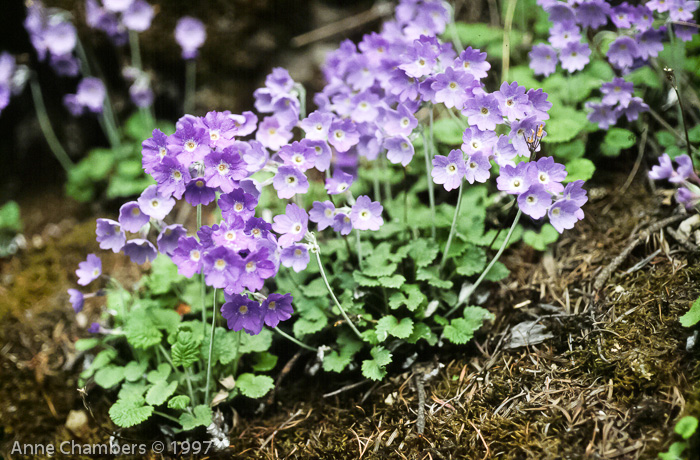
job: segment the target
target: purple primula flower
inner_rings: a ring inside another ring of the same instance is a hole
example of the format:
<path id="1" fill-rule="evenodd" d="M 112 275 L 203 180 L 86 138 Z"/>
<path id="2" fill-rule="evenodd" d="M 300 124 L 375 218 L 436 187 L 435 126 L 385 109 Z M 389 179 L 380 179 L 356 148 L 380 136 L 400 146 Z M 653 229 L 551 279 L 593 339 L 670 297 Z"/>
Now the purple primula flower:
<path id="1" fill-rule="evenodd" d="M 515 165 L 514 161 L 512 161 L 518 154 L 514 146 L 509 141 L 508 136 L 503 135 L 498 138 L 496 146 L 493 150 L 492 157 L 498 166 L 501 167 L 508 165 L 514 167 Z"/>
<path id="2" fill-rule="evenodd" d="M 616 39 L 610 46 L 606 55 L 610 63 L 614 66 L 620 69 L 631 67 L 634 63 L 634 59 L 640 56 L 639 48 L 635 40 L 630 37 L 622 36 Z"/>
<path id="3" fill-rule="evenodd" d="M 85 77 L 78 85 L 76 94 L 69 94 L 64 97 L 64 103 L 70 112 L 75 116 L 81 115 L 86 108 L 93 113 L 101 113 L 103 109 L 103 105 L 106 94 L 106 90 L 104 85 L 100 79 L 93 77 Z"/>
<path id="4" fill-rule="evenodd" d="M 202 46 L 206 39 L 206 33 L 204 24 L 199 20 L 192 17 L 186 16 L 179 19 L 174 32 L 176 40 L 182 49 L 182 55 L 183 59 L 193 59 L 197 57 L 199 48 Z"/>
<path id="5" fill-rule="evenodd" d="M 239 217 L 235 217 L 229 222 L 223 221 L 212 233 L 212 240 L 214 245 L 226 247 L 236 252 L 238 252 L 253 248 L 254 250 L 255 245 L 244 232 L 245 223 Z"/>
<path id="6" fill-rule="evenodd" d="M 51 15 L 49 12 L 49 17 L 43 32 L 42 37 L 44 44 L 52 56 L 62 56 L 70 53 L 74 50 L 77 43 L 77 32 L 73 24 L 63 19 L 58 15 Z"/>
<path id="7" fill-rule="evenodd" d="M 149 222 L 149 216 L 142 211 L 137 201 L 132 201 L 124 204 L 120 207 L 119 216 L 119 222 L 122 228 L 123 229 L 132 233 L 138 232 L 143 226 Z"/>
<path id="8" fill-rule="evenodd" d="M 475 81 L 473 75 L 461 70 L 455 70 L 451 67 L 446 67 L 445 72 L 437 75 L 434 81 L 430 86 L 435 93 L 434 100 L 437 103 L 443 103 L 448 108 L 456 107 L 461 110 L 468 97 L 472 95 L 471 89 L 475 86 Z"/>
<path id="9" fill-rule="evenodd" d="M 135 0 L 102 0 L 105 9 L 112 12 L 122 12 L 129 8 L 134 1 Z"/>
<path id="10" fill-rule="evenodd" d="M 323 230 L 333 224 L 336 209 L 334 205 L 331 201 L 323 201 L 325 202 L 314 201 L 312 208 L 309 212 L 309 219 L 313 222 L 317 223 L 319 231 Z"/>
<path id="11" fill-rule="evenodd" d="M 572 42 L 576 43 L 581 40 L 581 34 L 580 29 L 576 26 L 574 22 L 568 21 L 567 22 L 555 23 L 550 30 L 550 35 L 549 42 L 555 49 L 563 49 L 567 44 Z"/>
<path id="12" fill-rule="evenodd" d="M 292 295 L 288 293 L 283 295 L 272 292 L 262 304 L 262 308 L 264 317 L 264 321 L 267 326 L 274 328 L 281 322 L 291 318 L 293 313 L 292 300 L 293 300 Z"/>
<path id="13" fill-rule="evenodd" d="M 529 99 L 525 93 L 527 89 L 523 86 L 519 86 L 517 82 L 510 84 L 503 82 L 499 91 L 494 92 L 493 94 L 498 102 L 501 113 L 511 121 L 524 118 L 527 111 L 529 111 Z"/>
<path id="14" fill-rule="evenodd" d="M 680 22 L 685 22 L 689 21 L 693 19 L 693 12 L 697 10 L 700 4 L 700 2 L 695 0 L 675 0 L 672 5 L 669 9 L 669 16 L 671 21 Z"/>
<path id="15" fill-rule="evenodd" d="M 306 268 L 310 260 L 310 256 L 306 245 L 298 244 L 294 244 L 294 245 L 284 248 L 281 253 L 280 258 L 281 264 L 286 267 L 291 268 L 296 272 L 300 272 Z"/>
<path id="16" fill-rule="evenodd" d="M 632 27 L 632 23 L 634 22 L 636 12 L 635 8 L 630 6 L 627 2 L 623 2 L 620 4 L 612 7 L 612 11 L 610 15 L 610 18 L 615 26 L 620 29 L 626 29 Z"/>
<path id="17" fill-rule="evenodd" d="M 541 89 L 531 89 L 526 92 L 530 105 L 530 110 L 529 115 L 533 115 L 539 121 L 544 121 L 550 118 L 547 112 L 552 107 L 552 103 L 547 100 L 548 94 Z"/>
<path id="18" fill-rule="evenodd" d="M 487 73 L 490 68 L 490 63 L 486 60 L 487 56 L 487 52 L 482 52 L 478 49 L 474 49 L 470 46 L 461 52 L 458 58 L 456 59 L 454 64 L 455 68 L 459 68 L 471 74 L 477 80 L 487 77 Z"/>
<path id="19" fill-rule="evenodd" d="M 529 66 L 533 70 L 535 75 L 541 75 L 548 76 L 556 71 L 556 67 L 558 62 L 557 53 L 554 48 L 545 44 L 539 44 L 533 46 L 533 47 L 529 54 L 530 61 Z"/>
<path id="20" fill-rule="evenodd" d="M 517 200 L 519 208 L 521 209 L 523 213 L 535 219 L 539 219 L 545 216 L 549 207 L 550 207 L 552 200 L 551 196 L 540 183 L 529 186 L 528 190 L 518 196 Z"/>
<path id="21" fill-rule="evenodd" d="M 459 187 L 465 175 L 466 169 L 462 150 L 453 149 L 447 157 L 440 155 L 435 155 L 432 161 L 433 168 L 431 172 L 433 179 L 436 184 L 442 184 L 447 191 L 454 189 Z"/>
<path id="22" fill-rule="evenodd" d="M 651 0 L 646 3 L 646 5 L 648 8 L 659 13 L 661 13 L 669 11 L 673 4 L 673 0 Z"/>
<path id="23" fill-rule="evenodd" d="M 152 137 L 143 141 L 142 144 L 142 161 L 143 167 L 147 174 L 152 174 L 155 168 L 165 156 L 169 154 L 167 146 L 167 140 L 168 136 L 158 129 L 154 129 L 152 133 Z"/>
<path id="24" fill-rule="evenodd" d="M 178 247 L 180 238 L 186 237 L 187 231 L 181 224 L 172 224 L 163 228 L 157 239 L 158 252 L 172 256 L 173 251 Z"/>
<path id="25" fill-rule="evenodd" d="M 495 146 L 498 139 L 496 133 L 493 131 L 482 131 L 473 125 L 465 130 L 462 137 L 463 143 L 461 147 L 464 152 L 468 155 L 478 151 L 481 151 L 487 154 L 490 154 Z"/>
<path id="26" fill-rule="evenodd" d="M 212 148 L 223 148 L 229 146 L 233 141 L 234 136 L 237 134 L 237 127 L 235 121 L 228 112 L 220 112 L 212 111 L 207 113 L 205 117 L 200 120 L 209 137 L 209 146 Z"/>
<path id="27" fill-rule="evenodd" d="M 286 145 L 293 136 L 289 128 L 280 123 L 279 119 L 273 116 L 263 118 L 256 133 L 256 140 L 260 142 L 265 147 L 275 151 L 279 150 L 281 146 Z"/>
<path id="28" fill-rule="evenodd" d="M 514 167 L 510 166 L 505 166 L 500 169 L 500 174 L 497 180 L 497 186 L 498 190 L 504 191 L 510 194 L 518 195 L 523 193 L 528 190 L 531 185 L 536 183 L 536 179 L 533 172 L 531 163 L 521 162 Z"/>
<path id="29" fill-rule="evenodd" d="M 591 111 L 588 115 L 588 120 L 593 123 L 597 123 L 600 129 L 607 129 L 611 126 L 617 123 L 619 116 L 617 111 L 612 106 L 602 103 L 586 102 L 585 107 Z"/>
<path id="30" fill-rule="evenodd" d="M 607 24 L 610 11 L 610 7 L 606 0 L 590 0 L 577 2 L 576 9 L 576 21 L 583 27 L 588 27 L 595 29 Z"/>
<path id="31" fill-rule="evenodd" d="M 135 81 L 129 88 L 129 95 L 132 102 L 139 108 L 146 108 L 151 106 L 155 96 L 152 89 L 151 89 L 147 80 L 142 78 Z"/>
<path id="32" fill-rule="evenodd" d="M 351 147 L 359 142 L 359 134 L 354 123 L 347 119 L 342 120 L 337 120 L 332 123 L 329 130 L 328 141 L 339 152 L 346 152 Z"/>
<path id="33" fill-rule="evenodd" d="M 270 224 L 263 219 L 259 218 L 251 217 L 246 222 L 244 232 L 255 240 L 259 240 L 263 238 L 267 238 L 272 228 Z"/>
<path id="34" fill-rule="evenodd" d="M 302 171 L 305 171 L 314 167 L 316 159 L 315 151 L 304 144 L 296 141 L 291 144 L 288 144 L 281 147 L 278 153 L 280 157 L 286 165 L 292 166 Z"/>
<path id="35" fill-rule="evenodd" d="M 399 101 L 404 102 L 415 100 L 418 96 L 420 85 L 420 80 L 408 76 L 403 70 L 397 68 L 392 71 L 389 82 L 389 92 L 398 97 Z"/>
<path id="36" fill-rule="evenodd" d="M 580 209 L 573 201 L 567 200 L 559 200 L 550 207 L 548 213 L 549 220 L 552 225 L 560 234 L 566 229 L 572 229 L 579 218 L 577 214 Z"/>
<path id="37" fill-rule="evenodd" d="M 178 246 L 173 251 L 171 255 L 172 260 L 178 268 L 178 273 L 188 278 L 190 278 L 201 270 L 202 264 L 202 245 L 193 237 L 181 237 L 178 242 Z"/>
<path id="38" fill-rule="evenodd" d="M 564 69 L 571 73 L 578 70 L 582 70 L 589 61 L 589 57 L 591 53 L 589 46 L 585 43 L 580 43 L 570 42 L 560 51 L 560 58 L 562 66 Z"/>
<path id="39" fill-rule="evenodd" d="M 82 286 L 86 286 L 99 277 L 102 273 L 102 264 L 100 259 L 94 254 L 88 254 L 86 261 L 80 262 L 78 268 L 75 273 L 79 277 L 78 284 Z"/>
<path id="40" fill-rule="evenodd" d="M 368 90 L 366 90 L 359 93 L 352 98 L 352 101 L 354 108 L 350 114 L 350 118 L 356 123 L 373 122 L 377 119 L 379 112 L 378 107 L 380 103 L 380 99 L 378 95 Z"/>
<path id="41" fill-rule="evenodd" d="M 501 112 L 499 108 L 498 101 L 493 94 L 486 94 L 482 95 L 476 95 L 473 99 L 469 99 L 466 103 L 461 113 L 468 117 L 468 121 L 471 126 L 475 126 L 480 130 L 495 130 L 497 124 L 502 124 L 504 120 Z"/>
<path id="42" fill-rule="evenodd" d="M 638 119 L 639 113 L 645 112 L 649 111 L 649 106 L 639 97 L 633 97 L 630 101 L 627 107 L 622 108 L 622 113 L 624 114 L 628 121 L 633 121 Z"/>
<path id="43" fill-rule="evenodd" d="M 305 175 L 295 167 L 285 165 L 279 167 L 277 173 L 273 179 L 273 186 L 277 192 L 279 198 L 284 199 L 292 198 L 297 193 L 302 194 L 307 193 L 309 186 L 309 182 Z"/>
<path id="44" fill-rule="evenodd" d="M 285 247 L 302 240 L 308 228 L 308 215 L 305 210 L 293 203 L 287 205 L 285 214 L 274 216 L 272 229 L 280 235 L 279 242 L 280 246 Z"/>
<path id="45" fill-rule="evenodd" d="M 567 184 L 563 191 L 563 195 L 562 199 L 569 200 L 575 203 L 579 208 L 583 206 L 588 200 L 587 193 L 583 188 L 584 180 L 577 180 Z"/>
<path id="46" fill-rule="evenodd" d="M 169 151 L 181 162 L 186 165 L 196 161 L 203 162 L 205 157 L 210 151 L 208 134 L 205 129 L 196 125 L 194 120 L 183 117 L 178 121 L 176 132 L 168 137 L 167 146 Z"/>
<path id="47" fill-rule="evenodd" d="M 637 35 L 636 39 L 638 47 L 638 57 L 645 61 L 652 57 L 657 57 L 664 47 L 663 41 L 666 35 L 666 30 L 664 26 L 658 30 L 651 28 Z"/>
<path id="48" fill-rule="evenodd" d="M 381 216 L 383 210 L 383 206 L 378 202 L 372 202 L 368 196 L 363 195 L 358 197 L 351 209 L 350 216 L 353 227 L 359 230 L 370 230 L 377 231 L 383 224 L 383 219 Z"/>
<path id="49" fill-rule="evenodd" d="M 330 195 L 334 195 L 339 194 L 344 192 L 351 186 L 354 181 L 354 179 L 352 175 L 346 173 L 339 169 L 336 169 L 332 177 L 326 179 L 325 184 L 326 191 Z"/>
<path id="50" fill-rule="evenodd" d="M 264 322 L 264 312 L 259 303 L 250 299 L 244 295 L 235 294 L 226 296 L 226 302 L 221 307 L 221 314 L 227 321 L 228 329 L 235 331 L 243 330 L 250 335 L 256 335 L 261 332 Z"/>
<path id="51" fill-rule="evenodd" d="M 684 206 L 688 210 L 692 210 L 700 201 L 700 194 L 694 192 L 685 187 L 681 187 L 677 190 L 676 197 L 677 201 Z"/>
<path id="52" fill-rule="evenodd" d="M 192 179 L 187 185 L 184 194 L 185 201 L 193 206 L 201 205 L 207 205 L 216 199 L 216 190 L 207 186 L 203 177 L 198 177 Z"/>
<path id="53" fill-rule="evenodd" d="M 232 221 L 237 216 L 246 221 L 255 214 L 255 208 L 258 202 L 257 198 L 250 194 L 246 193 L 242 188 L 238 188 L 227 194 L 222 195 L 219 199 L 218 204 L 222 212 L 222 216 L 228 221 Z"/>
<path id="54" fill-rule="evenodd" d="M 471 185 L 475 182 L 482 183 L 486 182 L 490 176 L 490 172 L 491 164 L 488 158 L 488 155 L 482 152 L 476 152 L 471 155 L 465 163 L 465 178 Z"/>
<path id="55" fill-rule="evenodd" d="M 690 177 L 695 175 L 692 159 L 686 154 L 684 154 L 675 158 L 675 160 L 678 165 L 678 167 L 674 174 L 669 178 L 669 182 L 674 183 L 681 183 L 685 181 Z"/>
<path id="56" fill-rule="evenodd" d="M 205 280 L 208 285 L 218 289 L 222 289 L 227 286 L 228 282 L 227 272 L 232 271 L 236 272 L 241 270 L 236 266 L 240 258 L 231 250 L 222 246 L 218 246 L 204 254 L 202 261 L 202 269 L 205 274 Z"/>
<path id="57" fill-rule="evenodd" d="M 312 140 L 307 138 L 300 141 L 301 145 L 312 150 L 314 154 L 313 161 L 314 161 L 313 166 L 320 171 L 326 171 L 330 166 L 332 155 L 331 149 L 327 142 L 323 140 Z"/>
<path id="58" fill-rule="evenodd" d="M 318 140 L 326 140 L 328 137 L 328 133 L 333 120 L 333 115 L 327 112 L 318 111 L 314 111 L 306 118 L 300 121 L 299 125 L 305 132 L 305 136 L 307 139 Z"/>
<path id="59" fill-rule="evenodd" d="M 250 148 L 241 148 L 242 153 L 241 155 L 246 165 L 247 170 L 251 175 L 261 170 L 266 165 L 269 158 L 269 153 L 265 147 L 257 140 L 252 140 L 246 143 L 240 143 L 247 146 Z"/>
<path id="60" fill-rule="evenodd" d="M 79 61 L 73 54 L 65 54 L 60 56 L 51 55 L 49 62 L 50 65 L 59 76 L 67 76 L 74 77 L 78 75 L 80 70 Z"/>
<path id="61" fill-rule="evenodd" d="M 84 296 L 79 290 L 75 289 L 68 289 L 67 291 L 69 295 L 69 300 L 73 309 L 75 313 L 79 313 L 83 309 L 84 303 Z"/>
<path id="62" fill-rule="evenodd" d="M 413 113 L 405 104 L 399 104 L 396 111 L 390 109 L 385 111 L 385 118 L 383 128 L 389 136 L 409 136 L 417 126 L 418 122 Z"/>
<path id="63" fill-rule="evenodd" d="M 402 58 L 405 63 L 398 66 L 401 70 L 406 72 L 409 76 L 416 78 L 422 77 L 431 73 L 436 63 L 437 53 L 430 44 L 420 40 L 414 40 L 413 44 L 408 46 L 406 54 Z"/>
<path id="64" fill-rule="evenodd" d="M 99 332 L 103 329 L 102 328 L 98 322 L 92 322 L 88 329 L 87 330 L 88 333 L 94 334 L 101 333 Z"/>
<path id="65" fill-rule="evenodd" d="M 206 185 L 213 188 L 218 188 L 224 193 L 230 193 L 238 186 L 236 182 L 248 176 L 247 166 L 240 156 L 236 151 L 234 147 L 228 147 L 221 151 L 211 151 L 204 159 Z"/>
<path id="66" fill-rule="evenodd" d="M 155 167 L 152 175 L 158 184 L 158 191 L 164 195 L 171 195 L 180 200 L 185 191 L 187 184 L 190 180 L 190 176 L 189 169 L 176 160 L 169 157 L 165 157 L 160 164 Z"/>
<path id="67" fill-rule="evenodd" d="M 659 164 L 652 166 L 651 170 L 648 174 L 650 178 L 654 180 L 659 180 L 668 179 L 675 173 L 671 158 L 666 152 L 659 157 Z"/>
<path id="68" fill-rule="evenodd" d="M 256 252 L 252 252 L 242 260 L 240 273 L 234 284 L 243 288 L 246 288 L 252 292 L 258 291 L 263 288 L 264 280 L 273 277 L 276 272 L 276 267 L 274 262 L 269 259 L 269 252 L 266 247 Z"/>
<path id="69" fill-rule="evenodd" d="M 123 248 L 123 253 L 130 257 L 131 261 L 140 265 L 153 260 L 157 257 L 158 253 L 154 245 L 150 241 L 143 239 L 132 239 L 127 242 Z"/>
<path id="70" fill-rule="evenodd" d="M 564 165 L 556 163 L 552 157 L 544 157 L 535 162 L 537 183 L 538 183 L 551 193 L 557 194 L 563 191 L 564 187 L 561 183 L 566 177 L 568 173 L 567 172 Z"/>
<path id="71" fill-rule="evenodd" d="M 602 103 L 612 106 L 618 104 L 623 107 L 627 107 L 632 98 L 634 86 L 633 83 L 627 82 L 622 78 L 616 77 L 610 82 L 603 83 L 601 87 L 601 92 L 603 95 Z"/>
<path id="72" fill-rule="evenodd" d="M 334 219 L 332 226 L 333 230 L 338 232 L 342 235 L 347 235 L 351 232 L 353 227 L 351 217 L 344 213 L 337 213 Z"/>
<path id="73" fill-rule="evenodd" d="M 126 236 L 119 223 L 113 220 L 107 219 L 97 219 L 96 224 L 96 239 L 99 244 L 100 248 L 106 250 L 110 249 L 115 253 L 119 252 L 123 247 L 126 242 Z"/>
<path id="74" fill-rule="evenodd" d="M 697 23 L 693 20 L 689 20 L 687 25 L 685 24 L 676 24 L 673 30 L 674 30 L 676 37 L 682 41 L 685 42 L 692 40 L 694 35 L 698 32 L 698 28 Z"/>
<path id="75" fill-rule="evenodd" d="M 127 10 L 122 15 L 122 23 L 127 29 L 138 32 L 143 32 L 150 28 L 152 20 L 155 14 L 154 8 L 149 3 L 144 0 L 134 0 Z"/>
<path id="76" fill-rule="evenodd" d="M 565 3 L 559 2 L 555 2 L 545 7 L 545 11 L 549 14 L 549 20 L 554 23 L 569 22 L 575 22 L 575 13 L 573 8 Z"/>
<path id="77" fill-rule="evenodd" d="M 159 194 L 156 185 L 151 185 L 143 191 L 137 202 L 141 212 L 146 215 L 157 220 L 163 220 L 172 210 L 176 202 L 172 197 Z"/>
<path id="78" fill-rule="evenodd" d="M 511 123 L 508 139 L 512 142 L 513 147 L 519 156 L 523 156 L 530 157 L 530 152 L 526 139 L 538 131 L 538 123 L 533 115 L 522 120 L 516 121 Z"/>
<path id="79" fill-rule="evenodd" d="M 387 158 L 391 163 L 396 164 L 400 163 L 404 167 L 408 165 L 414 156 L 414 148 L 410 140 L 404 136 L 394 136 L 396 137 L 391 137 L 384 140 L 383 147 L 387 149 Z"/>

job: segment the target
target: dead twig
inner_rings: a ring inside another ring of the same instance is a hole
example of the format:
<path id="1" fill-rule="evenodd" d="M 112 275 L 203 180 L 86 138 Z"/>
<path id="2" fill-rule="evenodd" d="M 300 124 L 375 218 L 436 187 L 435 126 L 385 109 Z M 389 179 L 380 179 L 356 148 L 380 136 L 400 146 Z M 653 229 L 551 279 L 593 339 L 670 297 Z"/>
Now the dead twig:
<path id="1" fill-rule="evenodd" d="M 611 276 L 627 258 L 632 251 L 652 234 L 662 229 L 687 217 L 686 215 L 680 214 L 664 219 L 653 224 L 643 231 L 636 237 L 632 239 L 629 243 L 618 256 L 614 258 L 610 264 L 602 270 L 596 278 L 593 286 L 595 291 L 600 291 Z"/>
<path id="2" fill-rule="evenodd" d="M 348 391 L 355 388 L 360 386 L 370 381 L 369 379 L 365 379 L 365 380 L 344 386 L 337 390 L 327 393 L 323 395 L 323 398 L 326 398 L 334 396 L 343 392 Z"/>
<path id="3" fill-rule="evenodd" d="M 673 239 L 685 249 L 691 253 L 695 253 L 700 251 L 700 248 L 685 238 L 677 231 L 670 227 L 666 229 Z"/>
<path id="4" fill-rule="evenodd" d="M 417 421 L 416 423 L 418 436 L 424 434 L 425 424 L 425 401 L 426 397 L 424 385 L 424 375 L 421 371 L 414 376 L 414 381 L 418 395 L 418 402 Z"/>
<path id="5" fill-rule="evenodd" d="M 283 380 L 286 376 L 290 372 L 294 365 L 301 355 L 303 351 L 302 349 L 298 350 L 286 364 L 280 373 L 275 383 L 275 385 L 265 402 L 265 407 L 269 407 L 273 404 L 276 393 L 280 386 Z"/>

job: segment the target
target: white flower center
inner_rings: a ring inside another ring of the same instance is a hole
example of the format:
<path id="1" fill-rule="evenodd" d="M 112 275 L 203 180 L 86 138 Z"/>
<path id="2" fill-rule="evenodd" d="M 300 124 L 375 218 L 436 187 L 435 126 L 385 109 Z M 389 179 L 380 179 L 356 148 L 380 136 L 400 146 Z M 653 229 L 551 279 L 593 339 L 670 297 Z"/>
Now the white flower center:
<path id="1" fill-rule="evenodd" d="M 234 209 L 238 212 L 242 211 L 243 209 L 243 205 L 240 203 L 236 203 L 234 207 Z"/>
<path id="2" fill-rule="evenodd" d="M 226 261 L 223 259 L 217 259 L 214 265 L 217 270 L 223 270 L 226 266 Z"/>
<path id="3" fill-rule="evenodd" d="M 219 139 L 220 135 L 219 131 L 211 131 L 210 134 L 210 138 L 212 141 L 216 141 Z"/>
<path id="4" fill-rule="evenodd" d="M 256 263 L 253 261 L 251 261 L 246 264 L 246 272 L 250 273 L 256 269 Z"/>
<path id="5" fill-rule="evenodd" d="M 197 144 L 192 140 L 190 140 L 185 143 L 185 149 L 189 152 L 191 152 L 196 148 Z"/>
<path id="6" fill-rule="evenodd" d="M 239 308 L 239 313 L 244 315 L 247 314 L 248 310 L 248 307 L 245 305 L 241 305 Z"/>
<path id="7" fill-rule="evenodd" d="M 199 261 L 201 256 L 200 251 L 195 249 L 190 252 L 190 258 L 191 260 L 196 262 Z"/>

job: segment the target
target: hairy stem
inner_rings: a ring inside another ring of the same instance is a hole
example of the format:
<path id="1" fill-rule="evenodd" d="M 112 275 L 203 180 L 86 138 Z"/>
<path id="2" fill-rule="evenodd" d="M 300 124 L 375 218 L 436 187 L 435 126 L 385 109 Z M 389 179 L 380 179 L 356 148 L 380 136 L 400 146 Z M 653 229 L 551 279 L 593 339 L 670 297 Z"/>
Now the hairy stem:
<path id="1" fill-rule="evenodd" d="M 436 239 L 436 228 L 435 223 L 436 217 L 435 206 L 434 185 L 431 174 L 431 152 L 432 148 L 429 146 L 432 141 L 428 136 L 425 130 L 423 130 L 423 137 L 424 149 L 423 147 L 426 167 L 426 177 L 428 184 L 429 201 L 431 214 L 431 235 L 432 239 Z M 429 126 L 432 132 L 432 108 L 431 110 Z"/>
<path id="2" fill-rule="evenodd" d="M 318 348 L 315 348 L 304 343 L 292 336 L 283 331 L 277 327 L 273 328 L 273 330 L 279 334 L 284 337 L 303 348 L 312 351 L 316 352 Z"/>
<path id="3" fill-rule="evenodd" d="M 363 257 L 361 243 L 361 237 L 359 229 L 355 229 L 357 250 L 358 264 L 359 270 L 362 271 L 363 267 Z"/>
<path id="4" fill-rule="evenodd" d="M 319 268 L 321 276 L 330 295 L 336 306 L 339 310 L 349 326 L 361 341 L 365 341 L 364 340 L 361 334 L 354 324 L 350 319 L 333 292 L 333 291 L 328 281 L 320 256 L 320 252 L 316 246 L 315 253 Z"/>
<path id="5" fill-rule="evenodd" d="M 439 267 L 439 272 L 441 272 L 446 262 L 448 253 L 456 230 L 456 225 L 460 211 L 462 202 L 464 178 L 460 182 L 458 193 L 458 198 L 454 215 L 449 234 Z"/>
<path id="6" fill-rule="evenodd" d="M 462 303 L 468 302 L 471 296 L 483 281 L 505 250 L 516 227 L 523 212 L 519 209 L 511 226 L 501 246 L 496 254 L 477 280 L 469 289 L 464 301 Z M 444 316 L 447 317 L 451 316 L 457 309 L 461 305 L 458 303 Z"/>
<path id="7" fill-rule="evenodd" d="M 194 111 L 195 105 L 196 74 L 196 62 L 193 58 L 186 61 L 186 79 L 185 86 L 184 109 L 184 114 L 190 114 Z"/>
<path id="8" fill-rule="evenodd" d="M 513 19 L 517 2 L 517 0 L 508 0 L 504 27 L 504 31 L 502 53 L 502 81 L 508 81 L 510 61 L 510 34 L 512 29 Z"/>
<path id="9" fill-rule="evenodd" d="M 74 164 L 70 159 L 67 153 L 60 143 L 52 127 L 43 99 L 40 87 L 35 75 L 32 75 L 30 81 L 30 87 L 41 130 L 52 152 L 63 168 L 68 173 L 73 169 Z"/>
<path id="10" fill-rule="evenodd" d="M 216 316 L 216 289 L 214 289 L 214 296 L 212 308 L 212 317 L 210 335 L 210 340 L 208 353 L 207 368 L 206 380 L 205 393 L 205 404 L 210 404 L 209 397 L 209 393 L 211 377 L 211 369 L 213 350 L 213 345 L 215 332 Z"/>

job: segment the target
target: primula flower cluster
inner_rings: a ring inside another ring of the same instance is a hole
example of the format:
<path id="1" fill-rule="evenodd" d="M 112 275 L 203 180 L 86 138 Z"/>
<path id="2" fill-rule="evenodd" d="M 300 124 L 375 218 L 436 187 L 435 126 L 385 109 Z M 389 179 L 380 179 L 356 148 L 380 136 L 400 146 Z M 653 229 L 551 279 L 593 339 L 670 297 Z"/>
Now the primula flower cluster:
<path id="1" fill-rule="evenodd" d="M 77 32 L 75 27 L 68 18 L 68 13 L 62 10 L 53 8 L 46 8 L 41 1 L 37 0 L 30 3 L 27 9 L 27 15 L 23 25 L 29 34 L 30 40 L 37 53 L 39 60 L 48 62 L 57 74 L 63 76 L 76 76 L 79 72 L 79 62 L 74 53 L 78 40 Z"/>
<path id="2" fill-rule="evenodd" d="M 145 0 L 85 0 L 87 25 L 95 29 L 103 31 L 115 45 L 122 46 L 129 42 L 128 31 L 143 32 L 150 28 L 155 12 L 154 8 Z"/>
<path id="3" fill-rule="evenodd" d="M 700 2 L 688 0 L 654 0 L 638 4 L 621 3 L 614 6 L 604 0 L 538 0 L 538 4 L 545 9 L 552 24 L 548 43 L 534 45 L 530 54 L 530 66 L 536 75 L 548 76 L 555 71 L 558 63 L 570 73 L 583 69 L 590 60 L 591 49 L 583 37 L 587 36 L 587 29 L 596 30 L 612 24 L 618 35 L 610 45 L 605 57 L 612 66 L 624 74 L 646 64 L 650 58 L 658 56 L 672 32 L 681 41 L 689 41 L 696 30 L 693 14 Z M 648 111 L 648 107 L 641 98 L 632 96 L 632 83 L 622 84 L 619 77 L 607 84 L 607 89 L 617 91 L 620 95 L 612 95 L 603 87 L 603 101 L 599 103 L 590 102 L 585 105 L 590 110 L 589 120 L 598 124 L 602 130 L 614 125 L 623 114 L 630 121 L 636 120 L 640 112 Z"/>
<path id="4" fill-rule="evenodd" d="M 695 208 L 700 202 L 700 179 L 694 169 L 692 159 L 686 154 L 675 157 L 676 168 L 674 168 L 673 162 L 669 155 L 665 153 L 659 157 L 659 164 L 652 167 L 649 173 L 649 177 L 654 180 L 667 180 L 673 184 L 678 186 L 676 197 L 677 201 L 689 210 Z"/>

